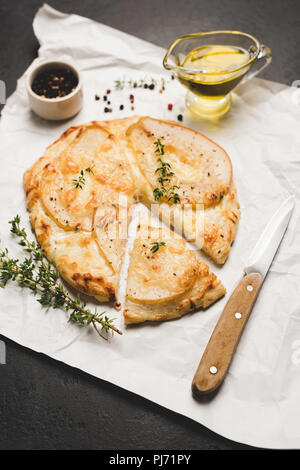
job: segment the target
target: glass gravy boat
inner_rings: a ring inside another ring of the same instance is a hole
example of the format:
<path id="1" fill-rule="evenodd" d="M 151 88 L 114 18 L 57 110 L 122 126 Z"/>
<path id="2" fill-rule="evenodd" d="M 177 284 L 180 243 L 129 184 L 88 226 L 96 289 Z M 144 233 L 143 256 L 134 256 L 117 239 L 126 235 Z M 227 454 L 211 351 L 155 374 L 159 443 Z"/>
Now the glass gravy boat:
<path id="1" fill-rule="evenodd" d="M 182 84 L 189 90 L 186 96 L 186 104 L 189 110 L 199 116 L 207 118 L 217 118 L 223 115 L 231 108 L 231 91 L 240 83 L 252 78 L 272 61 L 272 52 L 267 46 L 260 44 L 258 40 L 249 34 L 237 31 L 213 31 L 211 32 L 190 34 L 177 38 L 169 47 L 163 60 L 163 64 L 166 69 L 171 70 Z"/>

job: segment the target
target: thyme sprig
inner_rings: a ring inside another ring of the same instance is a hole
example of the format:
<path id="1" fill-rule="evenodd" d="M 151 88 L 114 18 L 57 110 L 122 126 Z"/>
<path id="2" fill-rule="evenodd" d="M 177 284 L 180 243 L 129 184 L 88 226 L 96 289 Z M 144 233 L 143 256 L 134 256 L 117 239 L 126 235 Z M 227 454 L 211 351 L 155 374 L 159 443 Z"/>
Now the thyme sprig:
<path id="1" fill-rule="evenodd" d="M 166 242 L 162 241 L 153 241 L 155 242 L 151 242 L 150 245 L 152 245 L 150 249 L 150 250 L 152 253 L 156 253 L 159 249 L 162 246 L 166 246 Z"/>
<path id="2" fill-rule="evenodd" d="M 22 262 L 16 259 L 10 257 L 7 249 L 0 249 L 0 287 L 4 288 L 10 280 L 15 281 L 19 286 L 29 288 L 34 294 L 39 296 L 37 300 L 44 308 L 59 308 L 69 313 L 69 321 L 82 326 L 88 326 L 92 324 L 95 329 L 101 338 L 108 340 L 108 334 L 114 331 L 121 335 L 123 333 L 113 325 L 114 319 L 110 319 L 104 312 L 98 313 L 96 308 L 94 312 L 87 308 L 85 303 L 81 298 L 79 294 L 73 298 L 63 285 L 57 270 L 47 259 L 40 245 L 36 241 L 29 242 L 25 229 L 20 227 L 20 217 L 17 215 L 13 220 L 9 221 L 12 233 L 19 238 L 18 244 L 22 247 L 27 256 Z"/>
<path id="3" fill-rule="evenodd" d="M 85 178 L 85 174 L 88 173 L 92 173 L 93 175 L 93 167 L 87 167 L 86 169 L 82 169 L 77 179 L 73 179 L 72 181 L 73 187 L 74 185 L 76 189 L 82 189 L 86 182 Z"/>
<path id="4" fill-rule="evenodd" d="M 161 140 L 163 137 L 160 139 L 159 137 L 154 143 L 155 147 L 155 152 L 159 158 L 157 160 L 160 166 L 154 172 L 159 174 L 157 179 L 158 185 L 153 191 L 154 199 L 158 200 L 162 197 L 166 197 L 170 201 L 176 204 L 180 201 L 180 197 L 176 190 L 180 187 L 176 185 L 170 185 L 172 177 L 175 175 L 171 170 L 171 165 L 167 162 L 163 161 L 161 157 L 165 154 L 165 147 Z"/>
<path id="5" fill-rule="evenodd" d="M 164 147 L 165 147 L 163 143 L 160 141 L 165 137 L 161 137 L 161 139 L 159 138 L 154 142 L 155 148 L 156 146 L 155 153 L 161 156 L 163 156 L 165 154 Z M 167 165 L 170 167 L 170 166 L 168 163 Z"/>

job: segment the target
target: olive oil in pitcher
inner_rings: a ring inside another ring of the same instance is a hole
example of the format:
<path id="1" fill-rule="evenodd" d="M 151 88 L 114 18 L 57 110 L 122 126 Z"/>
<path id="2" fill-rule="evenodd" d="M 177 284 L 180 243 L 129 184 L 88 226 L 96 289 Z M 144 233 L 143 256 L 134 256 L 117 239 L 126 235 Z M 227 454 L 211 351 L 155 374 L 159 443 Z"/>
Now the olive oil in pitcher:
<path id="1" fill-rule="evenodd" d="M 164 67 L 172 72 L 188 91 L 186 95 L 186 107 L 190 112 L 199 117 L 207 119 L 217 119 L 226 114 L 230 108 L 232 99 L 232 90 L 242 81 L 249 80 L 270 63 L 272 59 L 272 51 L 251 35 L 240 31 L 222 30 L 188 34 L 175 39 L 166 52 L 163 62 Z"/>
<path id="2" fill-rule="evenodd" d="M 250 56 L 248 51 L 240 47 L 224 45 L 208 45 L 199 47 L 193 50 L 186 56 L 181 65 L 182 68 L 178 75 L 180 82 L 191 91 L 200 97 L 208 99 L 219 99 L 223 96 L 227 95 L 241 80 L 248 70 L 245 66 L 249 60 Z M 189 69 L 188 71 L 183 69 Z"/>

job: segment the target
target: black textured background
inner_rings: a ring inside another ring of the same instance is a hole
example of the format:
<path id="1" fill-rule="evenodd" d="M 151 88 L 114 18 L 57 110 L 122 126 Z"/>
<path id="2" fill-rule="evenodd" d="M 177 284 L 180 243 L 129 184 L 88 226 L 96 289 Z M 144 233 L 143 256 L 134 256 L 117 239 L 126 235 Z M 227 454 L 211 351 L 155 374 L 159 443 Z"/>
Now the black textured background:
<path id="1" fill-rule="evenodd" d="M 245 445 L 234 443 L 215 434 L 198 424 L 126 391 L 26 349 L 0 336 L 5 341 L 7 349 L 7 365 L 0 365 L 0 449 L 215 449 L 248 449 Z M 178 36 L 185 33 L 221 29 L 238 29 L 252 34 L 273 49 L 273 63 L 260 76 L 288 84 L 300 78 L 300 0 L 96 0 L 49 0 L 50 5 L 62 11 L 81 14 L 165 47 Z M 39 0 L 0 0 L 0 79 L 6 82 L 8 95 L 14 91 L 17 79 L 37 54 L 38 44 L 32 32 L 32 22 L 35 12 L 43 3 Z"/>

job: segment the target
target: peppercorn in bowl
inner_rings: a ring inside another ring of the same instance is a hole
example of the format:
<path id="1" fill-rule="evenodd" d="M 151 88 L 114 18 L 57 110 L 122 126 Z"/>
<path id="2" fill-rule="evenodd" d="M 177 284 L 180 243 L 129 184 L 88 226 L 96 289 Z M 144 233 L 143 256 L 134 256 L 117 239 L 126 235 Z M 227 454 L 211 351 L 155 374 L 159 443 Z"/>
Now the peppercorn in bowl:
<path id="1" fill-rule="evenodd" d="M 80 72 L 74 64 L 66 61 L 55 60 L 48 60 L 40 63 L 32 68 L 27 77 L 27 91 L 30 105 L 32 110 L 39 116 L 45 119 L 52 120 L 61 120 L 70 118 L 79 112 L 82 106 L 83 97 L 82 88 L 82 81 Z"/>

